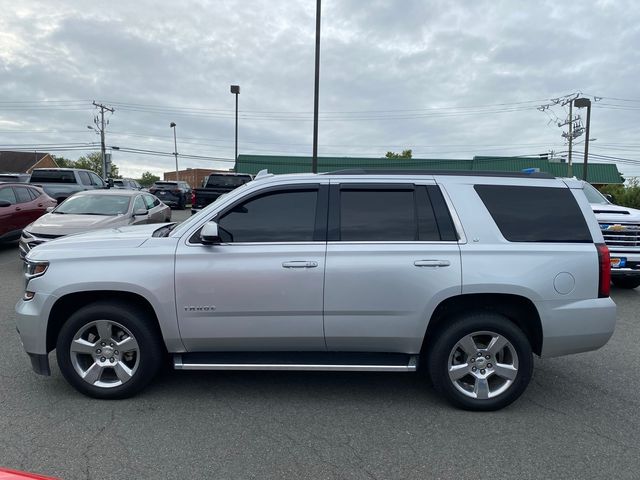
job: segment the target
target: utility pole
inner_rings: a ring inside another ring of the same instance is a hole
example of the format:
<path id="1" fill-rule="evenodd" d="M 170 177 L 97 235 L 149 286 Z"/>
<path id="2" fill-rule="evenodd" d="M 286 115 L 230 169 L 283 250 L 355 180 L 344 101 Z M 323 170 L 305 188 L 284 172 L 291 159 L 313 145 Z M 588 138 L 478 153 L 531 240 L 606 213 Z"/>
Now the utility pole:
<path id="1" fill-rule="evenodd" d="M 573 105 L 573 101 L 569 101 L 569 125 L 568 148 L 568 176 L 570 179 L 573 175 L 572 168 L 572 156 L 573 126 L 572 109 Z"/>
<path id="2" fill-rule="evenodd" d="M 320 37 L 321 15 L 321 0 L 317 0 L 316 17 L 316 33 L 315 56 L 315 74 L 314 97 L 314 118 L 313 141 L 312 173 L 317 173 L 318 167 L 318 160 L 317 155 L 318 145 L 318 118 L 319 96 L 319 78 L 320 56 Z"/>
<path id="3" fill-rule="evenodd" d="M 96 116 L 95 122 L 99 129 L 101 137 L 101 148 L 102 174 L 103 179 L 106 179 L 107 175 L 106 155 L 105 138 L 105 125 L 104 112 L 107 111 L 114 113 L 115 110 L 102 104 L 97 103 L 93 101 L 94 106 L 100 109 L 100 119 L 99 123 Z"/>
<path id="4" fill-rule="evenodd" d="M 587 98 L 578 98 L 574 100 L 576 108 L 582 108 L 586 107 L 587 109 L 586 132 L 584 153 L 583 176 L 583 180 L 588 182 L 587 176 L 588 172 L 588 150 L 589 146 L 590 126 L 591 104 L 591 100 Z"/>

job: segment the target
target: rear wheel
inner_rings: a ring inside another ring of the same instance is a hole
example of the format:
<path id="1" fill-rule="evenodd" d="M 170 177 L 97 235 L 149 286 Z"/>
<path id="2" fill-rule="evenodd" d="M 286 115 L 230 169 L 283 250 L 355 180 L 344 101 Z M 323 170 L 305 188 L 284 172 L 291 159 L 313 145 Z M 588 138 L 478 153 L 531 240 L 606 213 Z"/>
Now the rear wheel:
<path id="1" fill-rule="evenodd" d="M 626 289 L 633 289 L 640 286 L 640 278 L 633 278 L 621 277 L 619 278 L 612 278 L 612 282 L 616 287 Z"/>
<path id="2" fill-rule="evenodd" d="M 524 392 L 531 378 L 533 365 L 532 351 L 528 340 L 524 333 L 507 318 L 498 314 L 481 313 L 459 317 L 441 331 L 437 340 L 433 343 L 428 356 L 429 373 L 436 390 L 455 406 L 469 410 L 487 411 L 500 409 L 512 403 Z"/>
<path id="3" fill-rule="evenodd" d="M 81 393 L 92 397 L 104 399 L 116 399 L 129 397 L 137 393 L 151 381 L 162 363 L 163 351 L 161 340 L 150 319 L 143 311 L 122 303 L 96 302 L 75 312 L 63 326 L 58 337 L 56 347 L 57 360 L 61 371 L 66 380 Z"/>

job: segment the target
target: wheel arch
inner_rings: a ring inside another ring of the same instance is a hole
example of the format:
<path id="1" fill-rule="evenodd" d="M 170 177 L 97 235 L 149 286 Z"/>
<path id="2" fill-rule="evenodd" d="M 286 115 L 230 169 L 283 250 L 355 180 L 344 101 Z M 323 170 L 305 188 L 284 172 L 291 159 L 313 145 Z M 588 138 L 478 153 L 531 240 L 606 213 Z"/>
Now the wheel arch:
<path id="1" fill-rule="evenodd" d="M 152 321 L 153 325 L 166 348 L 164 340 L 157 315 L 153 307 L 149 301 L 139 294 L 129 292 L 108 290 L 97 290 L 71 293 L 59 298 L 52 307 L 47 326 L 46 345 L 47 353 L 55 349 L 57 338 L 64 323 L 72 314 L 87 305 L 100 301 L 107 301 L 124 304 L 141 310 L 148 315 Z"/>
<path id="2" fill-rule="evenodd" d="M 506 317 L 523 331 L 529 340 L 534 353 L 541 355 L 543 340 L 543 332 L 539 312 L 531 300 L 525 297 L 512 294 L 488 293 L 486 294 L 465 294 L 447 298 L 438 304 L 431 317 L 425 335 L 422 348 L 423 352 L 430 347 L 430 343 L 435 341 L 438 337 L 438 332 L 447 325 L 448 320 L 464 313 L 477 312 L 497 313 Z"/>

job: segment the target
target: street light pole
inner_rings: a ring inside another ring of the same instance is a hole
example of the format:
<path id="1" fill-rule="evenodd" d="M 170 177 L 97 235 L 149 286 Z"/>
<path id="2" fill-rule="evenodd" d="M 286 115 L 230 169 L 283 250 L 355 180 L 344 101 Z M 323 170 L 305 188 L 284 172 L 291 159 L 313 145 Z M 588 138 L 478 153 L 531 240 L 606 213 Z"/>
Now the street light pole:
<path id="1" fill-rule="evenodd" d="M 318 160 L 317 155 L 318 151 L 318 118 L 319 96 L 319 79 L 320 57 L 320 37 L 321 15 L 321 0 L 317 0 L 316 11 L 316 32 L 315 55 L 315 73 L 314 96 L 314 116 L 313 139 L 312 173 L 317 173 L 318 167 Z"/>
<path id="2" fill-rule="evenodd" d="M 176 178 L 176 182 L 179 181 L 178 158 L 177 146 L 176 131 L 176 125 L 175 121 L 170 123 L 170 128 L 173 128 L 174 140 L 174 152 L 175 160 Z"/>
<path id="3" fill-rule="evenodd" d="M 587 108 L 587 117 L 586 124 L 584 157 L 583 172 L 583 180 L 587 182 L 588 168 L 588 153 L 590 134 L 590 124 L 591 104 L 591 100 L 587 98 L 579 98 L 574 100 L 574 103 L 577 108 Z"/>
<path id="4" fill-rule="evenodd" d="M 231 85 L 230 90 L 231 88 L 231 93 L 235 95 L 235 153 L 234 158 L 237 163 L 238 156 L 238 96 L 240 92 L 240 85 Z"/>

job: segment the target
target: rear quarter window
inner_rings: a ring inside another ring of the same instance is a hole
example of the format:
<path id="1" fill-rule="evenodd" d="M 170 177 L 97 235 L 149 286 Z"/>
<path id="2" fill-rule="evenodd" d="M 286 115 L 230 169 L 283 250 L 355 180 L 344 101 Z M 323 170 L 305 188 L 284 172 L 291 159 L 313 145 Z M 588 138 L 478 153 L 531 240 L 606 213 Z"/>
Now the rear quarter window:
<path id="1" fill-rule="evenodd" d="M 476 185 L 474 187 L 505 239 L 512 242 L 544 242 L 589 243 L 593 242 L 591 235 L 583 215 L 571 191 L 567 188 L 540 187 L 528 186 Z"/>

